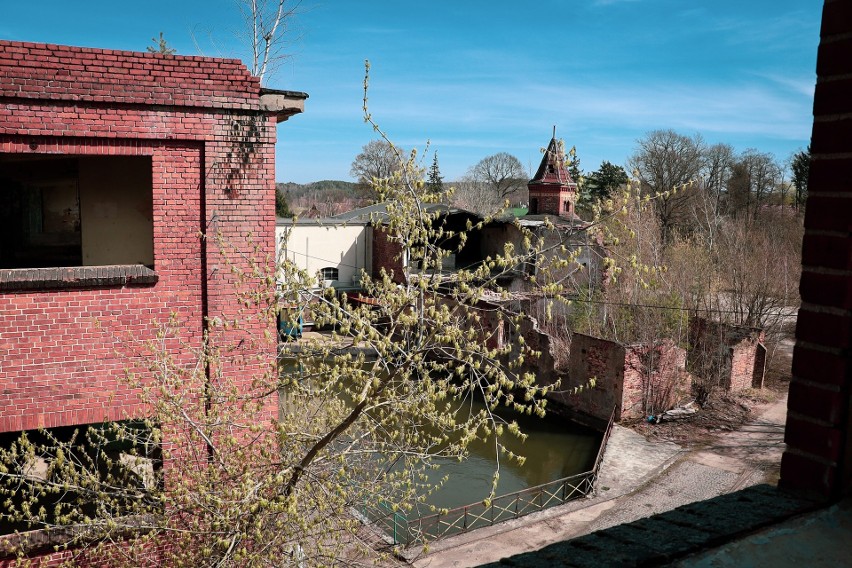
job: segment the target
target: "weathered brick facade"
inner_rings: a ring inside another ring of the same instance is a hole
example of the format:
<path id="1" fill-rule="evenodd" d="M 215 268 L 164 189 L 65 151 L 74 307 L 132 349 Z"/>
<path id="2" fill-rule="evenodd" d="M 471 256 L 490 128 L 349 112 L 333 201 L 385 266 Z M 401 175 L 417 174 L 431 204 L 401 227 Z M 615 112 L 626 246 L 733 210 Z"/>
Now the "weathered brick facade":
<path id="1" fill-rule="evenodd" d="M 622 410 L 624 379 L 625 348 L 621 344 L 587 335 L 575 333 L 572 337 L 569 360 L 567 381 L 562 388 L 572 389 L 580 387 L 582 391 L 575 395 L 569 395 L 562 400 L 567 406 L 581 413 L 590 415 L 601 420 L 607 420 L 614 407 L 619 418 Z M 588 389 L 590 378 L 595 378 L 594 388 Z"/>
<path id="2" fill-rule="evenodd" d="M 643 418 L 650 413 L 658 413 L 669 409 L 681 399 L 689 395 L 691 388 L 690 377 L 685 372 L 686 352 L 669 340 L 661 340 L 653 345 L 643 344 L 626 345 L 586 335 L 575 333 L 572 338 L 568 370 L 568 376 L 564 379 L 563 388 L 583 387 L 582 393 L 575 395 L 560 396 L 559 400 L 569 408 L 602 420 L 608 419 L 614 407 L 616 421 Z M 588 389 L 589 381 L 595 378 L 594 388 Z"/>
<path id="3" fill-rule="evenodd" d="M 378 225 L 372 228 L 372 276 L 377 279 L 380 275 L 382 270 L 386 271 L 388 275 L 392 275 L 392 281 L 398 283 L 405 283 L 405 276 L 403 252 L 402 248 L 400 244 L 391 240 L 387 231 L 384 226 Z"/>
<path id="4" fill-rule="evenodd" d="M 173 312 L 180 318 L 188 345 L 198 345 L 206 316 L 235 316 L 238 309 L 234 296 L 234 277 L 213 241 L 200 238 L 200 233 L 219 233 L 229 242 L 245 247 L 245 235 L 252 232 L 259 257 L 274 255 L 274 149 L 277 121 L 286 115 L 265 105 L 259 83 L 239 61 L 0 41 L 0 158 L 8 163 L 68 157 L 143 157 L 150 162 L 151 211 L 147 212 L 153 232 L 153 265 L 87 266 L 59 269 L 59 275 L 42 268 L 0 270 L 0 432 L 91 423 L 138 415 L 135 392 L 115 381 L 133 361 L 127 359 L 128 338 L 149 339 L 154 332 L 152 321 L 166 321 Z M 253 331 L 260 332 L 267 323 L 254 323 Z M 107 203 L 97 205 L 108 215 Z"/>
<path id="5" fill-rule="evenodd" d="M 852 4 L 846 0 L 826 0 L 823 8 L 821 38 L 818 54 L 810 169 L 805 221 L 800 290 L 802 302 L 798 317 L 785 438 L 787 445 L 782 461 L 780 485 L 788 489 L 811 492 L 834 499 L 852 493 L 852 78 Z"/>
<path id="6" fill-rule="evenodd" d="M 651 414 L 657 415 L 674 407 L 677 403 L 689 399 L 691 395 L 691 378 L 685 371 L 686 351 L 678 346 L 670 339 L 663 339 L 652 344 L 633 344 L 625 346 L 624 383 L 621 407 L 621 418 L 643 418 Z"/>

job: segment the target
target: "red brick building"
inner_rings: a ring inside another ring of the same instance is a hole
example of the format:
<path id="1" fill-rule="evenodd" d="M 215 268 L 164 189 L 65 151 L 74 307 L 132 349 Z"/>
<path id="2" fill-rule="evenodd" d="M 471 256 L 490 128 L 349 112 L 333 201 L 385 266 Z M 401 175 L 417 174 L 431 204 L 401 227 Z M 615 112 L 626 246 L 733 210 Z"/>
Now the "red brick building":
<path id="1" fill-rule="evenodd" d="M 574 208 L 577 195 L 577 184 L 571 177 L 567 168 L 563 149 L 555 137 L 555 131 L 554 135 L 545 151 L 538 169 L 532 179 L 528 182 L 529 198 L 529 215 L 549 214 L 571 219 L 575 217 Z"/>
<path id="2" fill-rule="evenodd" d="M 307 94 L 265 90 L 239 61 L 0 41 L 0 433 L 133 418 L 138 412 L 135 392 L 115 381 L 129 364 L 122 351 L 129 339 L 152 338 L 152 321 L 165 321 L 173 314 L 180 318 L 183 341 L 198 346 L 208 318 L 235 315 L 234 278 L 220 248 L 201 234 L 221 234 L 228 243 L 243 249 L 249 232 L 260 256 L 274 255 L 274 151 L 276 124 L 301 111 Z"/>

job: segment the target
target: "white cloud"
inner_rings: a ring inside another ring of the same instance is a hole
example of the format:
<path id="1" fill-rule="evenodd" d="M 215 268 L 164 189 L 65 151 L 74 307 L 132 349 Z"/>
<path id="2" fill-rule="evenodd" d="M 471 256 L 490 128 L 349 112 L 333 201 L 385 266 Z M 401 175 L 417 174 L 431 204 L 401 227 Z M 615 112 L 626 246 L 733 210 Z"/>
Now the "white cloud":
<path id="1" fill-rule="evenodd" d="M 792 98 L 760 85 L 687 85 L 670 83 L 638 86 L 617 86 L 563 90 L 566 99 L 571 100 L 571 113 L 581 119 L 592 117 L 594 122 L 602 125 L 649 129 L 664 128 L 686 129 L 708 134 L 747 134 L 795 139 L 807 137 L 810 129 L 810 103 L 805 96 Z M 558 107 L 547 101 L 557 94 L 545 92 L 536 97 L 543 112 L 556 111 Z"/>
<path id="2" fill-rule="evenodd" d="M 812 100 L 815 92 L 816 74 L 811 78 L 795 78 L 783 75 L 768 73 L 757 73 L 756 75 L 779 85 L 790 91 L 806 97 Z"/>

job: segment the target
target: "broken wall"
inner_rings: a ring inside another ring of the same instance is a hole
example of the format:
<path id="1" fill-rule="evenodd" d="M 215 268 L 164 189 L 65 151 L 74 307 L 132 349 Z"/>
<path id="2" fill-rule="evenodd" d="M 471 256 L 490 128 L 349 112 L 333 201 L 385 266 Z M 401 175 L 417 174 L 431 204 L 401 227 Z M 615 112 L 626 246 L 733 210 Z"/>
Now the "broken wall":
<path id="1" fill-rule="evenodd" d="M 625 349 L 621 344 L 587 335 L 574 333 L 572 337 L 567 376 L 563 379 L 562 394 L 558 395 L 557 400 L 576 412 L 592 416 L 601 420 L 608 420 L 615 406 L 617 419 L 621 416 L 623 401 Z M 590 388 L 588 383 L 594 378 L 594 386 Z M 573 393 L 574 389 L 581 389 L 577 394 Z"/>
<path id="2" fill-rule="evenodd" d="M 644 418 L 649 413 L 660 412 L 670 408 L 680 400 L 690 395 L 691 383 L 688 374 L 684 372 L 686 352 L 669 339 L 650 344 L 626 345 L 587 335 L 575 333 L 572 338 L 568 372 L 568 377 L 563 379 L 563 391 L 558 400 L 574 411 L 607 421 L 615 406 L 615 421 Z M 594 378 L 594 386 L 590 388 L 588 383 Z M 574 395 L 573 389 L 581 389 Z"/>
<path id="3" fill-rule="evenodd" d="M 686 360 L 686 351 L 678 346 L 669 338 L 650 344 L 636 344 L 625 346 L 623 390 L 620 415 L 621 419 L 637 419 L 663 412 L 673 407 L 679 402 L 691 396 L 691 376 L 685 372 Z"/>
<path id="4" fill-rule="evenodd" d="M 764 375 L 766 350 L 764 345 L 765 335 L 762 329 L 733 325 L 701 318 L 695 318 L 690 321 L 689 338 L 689 355 L 687 361 L 687 367 L 689 371 L 700 378 L 708 388 L 718 387 L 726 391 L 736 392 L 748 388 L 762 388 Z"/>

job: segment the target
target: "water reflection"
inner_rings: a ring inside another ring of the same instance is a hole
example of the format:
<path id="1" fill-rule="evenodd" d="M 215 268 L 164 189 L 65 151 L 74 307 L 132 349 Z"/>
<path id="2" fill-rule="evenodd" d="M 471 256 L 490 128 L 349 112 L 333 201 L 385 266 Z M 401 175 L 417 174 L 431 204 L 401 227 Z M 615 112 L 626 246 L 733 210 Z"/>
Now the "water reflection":
<path id="1" fill-rule="evenodd" d="M 500 440 L 512 452 L 526 457 L 525 463 L 521 465 L 501 455 L 499 460 L 500 476 L 496 495 L 502 495 L 586 471 L 593 466 L 600 441 L 600 434 L 572 423 L 551 414 L 543 419 L 534 416 L 520 415 L 508 411 L 501 411 L 501 415 L 508 420 L 516 420 L 527 437 L 524 442 L 507 433 Z M 436 480 L 449 475 L 446 484 L 428 499 L 428 503 L 437 507 L 452 508 L 480 501 L 489 495 L 497 462 L 497 452 L 494 441 L 477 441 L 471 445 L 469 458 L 461 462 L 447 460 L 443 462 L 441 468 L 431 474 Z"/>
<path id="2" fill-rule="evenodd" d="M 464 461 L 440 460 L 441 468 L 428 474 L 436 483 L 446 476 L 447 480 L 441 488 L 427 498 L 427 507 L 419 506 L 413 516 L 430 513 L 429 505 L 440 508 L 453 508 L 481 501 L 489 495 L 498 461 L 500 476 L 495 495 L 501 495 L 521 490 L 590 470 L 593 465 L 601 439 L 601 434 L 551 414 L 543 418 L 521 414 L 503 408 L 498 412 L 507 422 L 515 420 L 527 437 L 524 442 L 507 432 L 499 440 L 511 452 L 526 458 L 523 466 L 499 453 L 494 440 L 476 440 L 469 447 L 469 455 Z M 282 361 L 282 373 L 303 375 L 306 368 L 295 359 Z M 465 412 L 475 413 L 485 407 L 480 401 L 465 402 Z M 282 391 L 282 405 L 286 404 L 286 394 Z"/>

